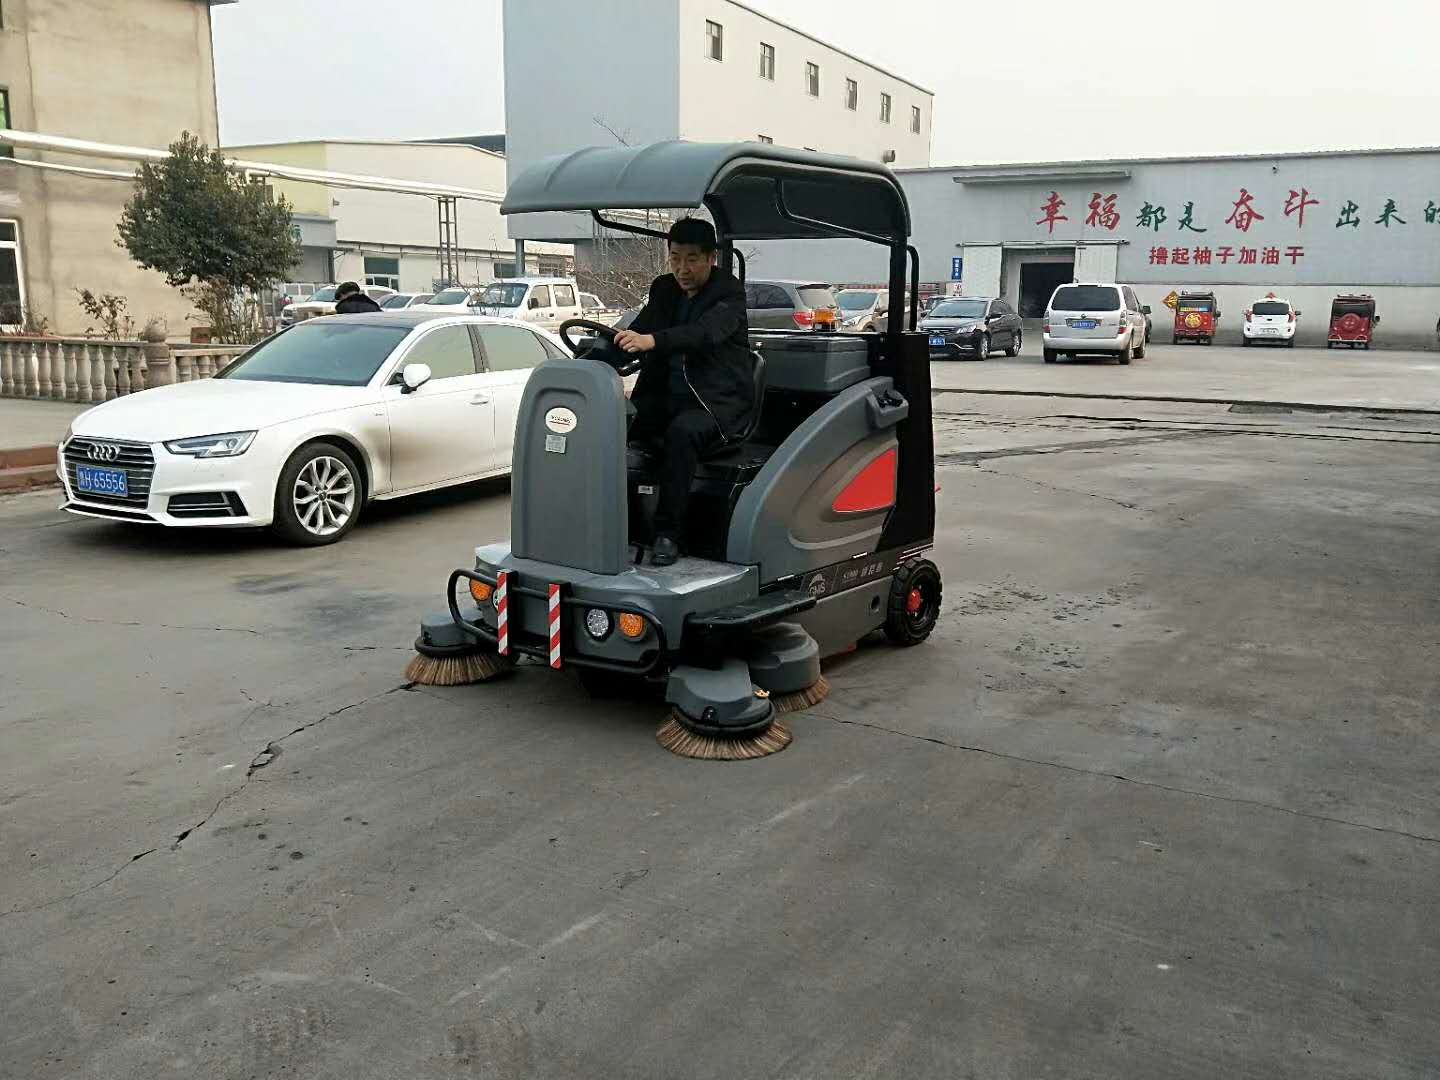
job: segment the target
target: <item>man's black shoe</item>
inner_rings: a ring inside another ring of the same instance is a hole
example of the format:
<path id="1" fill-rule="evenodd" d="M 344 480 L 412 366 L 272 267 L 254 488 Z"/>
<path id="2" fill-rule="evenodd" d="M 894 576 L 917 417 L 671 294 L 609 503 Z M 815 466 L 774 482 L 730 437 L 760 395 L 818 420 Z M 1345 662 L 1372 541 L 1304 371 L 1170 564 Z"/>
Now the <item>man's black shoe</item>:
<path id="1" fill-rule="evenodd" d="M 659 566 L 668 566 L 675 563 L 679 555 L 678 546 L 675 540 L 666 536 L 658 536 L 654 542 L 651 561 L 652 565 Z"/>

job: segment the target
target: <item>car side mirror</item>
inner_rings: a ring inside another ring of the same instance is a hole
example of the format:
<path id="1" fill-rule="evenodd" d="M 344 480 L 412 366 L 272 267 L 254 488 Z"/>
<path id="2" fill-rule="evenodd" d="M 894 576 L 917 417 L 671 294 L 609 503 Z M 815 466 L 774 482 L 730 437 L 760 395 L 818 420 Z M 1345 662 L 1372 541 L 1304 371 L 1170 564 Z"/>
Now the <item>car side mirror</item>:
<path id="1" fill-rule="evenodd" d="M 537 309 L 541 306 L 540 305 L 538 297 L 531 297 L 527 303 L 527 308 L 532 310 Z"/>
<path id="2" fill-rule="evenodd" d="M 402 394 L 414 393 L 432 378 L 432 369 L 425 363 L 412 363 L 405 366 L 402 372 Z"/>
<path id="3" fill-rule="evenodd" d="M 1378 324 L 1380 320 L 1380 316 L 1377 314 L 1372 317 L 1372 322 Z"/>
<path id="4" fill-rule="evenodd" d="M 1152 314 L 1151 306 L 1147 305 L 1142 305 L 1141 310 L 1143 314 L 1148 315 Z"/>

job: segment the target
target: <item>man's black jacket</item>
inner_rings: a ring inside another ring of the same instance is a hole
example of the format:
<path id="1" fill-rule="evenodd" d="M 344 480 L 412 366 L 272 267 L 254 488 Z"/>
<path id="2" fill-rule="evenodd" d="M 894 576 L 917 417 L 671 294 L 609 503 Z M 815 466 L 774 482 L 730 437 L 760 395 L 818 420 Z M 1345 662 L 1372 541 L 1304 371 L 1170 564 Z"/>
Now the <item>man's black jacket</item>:
<path id="1" fill-rule="evenodd" d="M 336 304 L 336 314 L 352 314 L 377 312 L 381 310 L 380 305 L 362 291 L 347 296 Z"/>
<path id="2" fill-rule="evenodd" d="M 662 412 L 668 409 L 670 364 L 684 358 L 684 371 L 691 388 L 728 438 L 740 433 L 749 422 L 754 407 L 753 362 L 750 351 L 744 287 L 729 272 L 716 267 L 702 290 L 693 298 L 689 321 L 676 326 L 676 307 L 684 294 L 674 275 L 666 274 L 653 281 L 647 302 L 628 329 L 655 336 L 656 348 L 644 356 L 632 399 L 638 410 Z"/>

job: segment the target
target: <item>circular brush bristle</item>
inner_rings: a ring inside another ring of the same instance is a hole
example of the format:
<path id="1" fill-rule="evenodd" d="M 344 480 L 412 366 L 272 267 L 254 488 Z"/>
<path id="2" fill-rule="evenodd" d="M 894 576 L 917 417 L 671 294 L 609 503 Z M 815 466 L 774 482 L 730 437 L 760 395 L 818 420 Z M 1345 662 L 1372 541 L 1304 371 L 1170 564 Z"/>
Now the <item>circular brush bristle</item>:
<path id="1" fill-rule="evenodd" d="M 657 741 L 663 748 L 679 756 L 704 760 L 749 760 L 777 753 L 790 744 L 793 736 L 788 727 L 777 720 L 766 730 L 756 735 L 734 738 L 717 737 L 694 733 L 686 727 L 673 710 L 656 734 Z"/>
<path id="2" fill-rule="evenodd" d="M 515 665 L 515 659 L 484 652 L 474 652 L 455 657 L 433 658 L 417 654 L 405 669 L 405 678 L 410 683 L 433 686 L 451 686 L 483 682 L 512 671 Z"/>
<path id="3" fill-rule="evenodd" d="M 831 690 L 831 683 L 822 675 L 816 683 L 805 689 L 792 693 L 771 695 L 770 701 L 777 712 L 786 713 L 799 711 L 820 704 L 828 698 Z"/>

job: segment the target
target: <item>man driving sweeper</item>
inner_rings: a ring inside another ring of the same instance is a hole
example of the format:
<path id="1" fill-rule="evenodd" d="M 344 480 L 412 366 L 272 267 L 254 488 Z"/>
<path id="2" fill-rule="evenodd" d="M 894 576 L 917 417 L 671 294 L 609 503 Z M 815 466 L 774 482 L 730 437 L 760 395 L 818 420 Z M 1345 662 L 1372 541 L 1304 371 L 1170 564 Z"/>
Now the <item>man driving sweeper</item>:
<path id="1" fill-rule="evenodd" d="M 669 273 L 653 281 L 647 302 L 629 328 L 616 333 L 615 346 L 628 353 L 645 353 L 632 399 L 637 414 L 629 432 L 630 441 L 660 445 L 662 456 L 652 564 L 669 566 L 678 556 L 690 486 L 701 456 L 742 433 L 756 407 L 744 288 L 732 274 L 716 265 L 717 238 L 712 224 L 700 219 L 684 218 L 675 222 L 668 232 Z"/>

